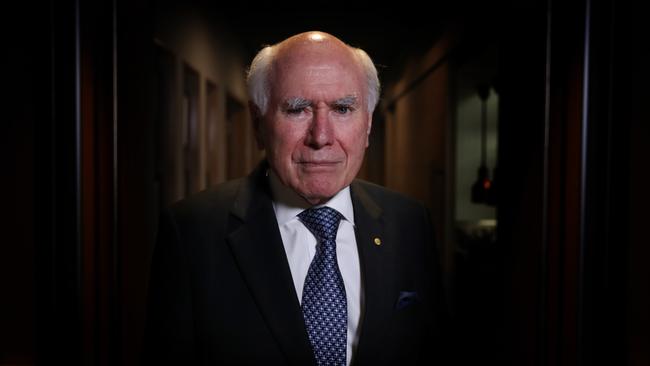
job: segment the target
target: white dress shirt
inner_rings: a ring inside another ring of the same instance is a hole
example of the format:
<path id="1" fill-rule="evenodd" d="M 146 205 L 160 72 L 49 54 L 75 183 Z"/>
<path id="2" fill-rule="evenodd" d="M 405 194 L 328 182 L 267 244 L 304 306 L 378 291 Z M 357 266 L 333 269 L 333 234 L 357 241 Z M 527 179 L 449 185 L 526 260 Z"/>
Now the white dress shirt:
<path id="1" fill-rule="evenodd" d="M 273 197 L 273 204 L 282 240 L 289 264 L 298 299 L 301 303 L 304 283 L 310 265 L 316 251 L 317 240 L 307 227 L 300 222 L 298 214 L 312 206 L 291 189 L 283 185 L 273 171 L 269 169 L 268 173 Z M 347 336 L 346 361 L 349 366 L 358 342 L 359 328 L 361 316 L 361 279 L 359 258 L 354 229 L 354 215 L 349 186 L 343 189 L 327 202 L 316 207 L 326 206 L 337 210 L 343 217 L 339 225 L 336 241 L 337 261 L 344 283 L 347 302 Z"/>

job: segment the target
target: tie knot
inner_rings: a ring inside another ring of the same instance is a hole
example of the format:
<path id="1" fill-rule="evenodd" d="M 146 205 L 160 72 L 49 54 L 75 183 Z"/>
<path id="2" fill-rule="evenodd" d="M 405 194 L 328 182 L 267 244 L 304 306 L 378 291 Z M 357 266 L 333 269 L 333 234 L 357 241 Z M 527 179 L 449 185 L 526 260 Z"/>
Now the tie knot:
<path id="1" fill-rule="evenodd" d="M 339 225 L 342 215 L 334 209 L 324 206 L 325 207 L 307 209 L 299 214 L 298 216 L 302 223 L 318 238 L 323 239 L 335 240 Z"/>

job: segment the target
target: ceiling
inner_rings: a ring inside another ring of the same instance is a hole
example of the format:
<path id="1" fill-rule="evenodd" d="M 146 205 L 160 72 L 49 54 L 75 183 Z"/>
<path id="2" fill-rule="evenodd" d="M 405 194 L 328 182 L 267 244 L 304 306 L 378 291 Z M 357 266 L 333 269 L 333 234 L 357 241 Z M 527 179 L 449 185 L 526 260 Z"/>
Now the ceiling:
<path id="1" fill-rule="evenodd" d="M 242 43 L 250 59 L 264 45 L 276 43 L 292 35 L 309 30 L 318 30 L 333 34 L 352 46 L 363 48 L 371 57 L 378 67 L 382 80 L 387 81 L 399 71 L 399 66 L 408 55 L 428 49 L 440 35 L 448 22 L 449 15 L 453 13 L 448 6 L 444 11 L 423 10 L 422 6 L 418 7 L 403 7 L 397 11 L 394 7 L 378 7 L 368 4 L 348 5 L 344 3 L 330 3 L 334 5 L 318 7 L 265 5 L 246 10 L 236 10 L 220 11 L 219 15 Z"/>
<path id="2" fill-rule="evenodd" d="M 382 6 L 369 2 L 301 3 L 297 5 L 285 3 L 272 3 L 254 4 L 246 2 L 228 4 L 212 0 L 184 0 L 185 4 L 194 4 L 194 8 L 209 13 L 209 19 L 216 21 L 220 28 L 225 27 L 239 45 L 249 61 L 265 45 L 277 43 L 295 34 L 311 30 L 318 30 L 333 34 L 352 46 L 359 47 L 367 51 L 377 66 L 382 83 L 386 85 L 399 77 L 405 59 L 425 53 L 445 31 L 451 29 L 458 34 L 461 29 L 463 43 L 473 43 L 472 48 L 482 43 L 486 33 L 488 23 L 497 24 L 493 19 L 497 7 L 494 2 L 479 2 L 475 0 L 433 1 L 416 3 L 410 0 L 405 0 Z M 154 0 L 154 3 L 167 4 L 162 7 L 178 9 L 168 4 L 178 4 L 179 0 Z M 481 41 L 467 42 L 478 37 Z"/>

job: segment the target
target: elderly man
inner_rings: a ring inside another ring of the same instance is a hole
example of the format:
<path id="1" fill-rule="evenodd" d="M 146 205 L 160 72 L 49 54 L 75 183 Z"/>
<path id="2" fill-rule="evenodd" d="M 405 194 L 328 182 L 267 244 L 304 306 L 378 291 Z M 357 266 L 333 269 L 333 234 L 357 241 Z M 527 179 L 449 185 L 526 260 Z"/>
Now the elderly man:
<path id="1" fill-rule="evenodd" d="M 152 266 L 145 348 L 145 360 L 153 364 L 272 365 L 355 365 L 422 364 L 438 351 L 439 315 L 443 306 L 429 217 L 422 205 L 375 185 L 355 180 L 366 149 L 380 89 L 376 69 L 367 54 L 324 32 L 307 32 L 261 50 L 251 64 L 248 79 L 251 107 L 258 144 L 266 151 L 266 160 L 247 178 L 229 182 L 178 203 L 163 214 Z"/>

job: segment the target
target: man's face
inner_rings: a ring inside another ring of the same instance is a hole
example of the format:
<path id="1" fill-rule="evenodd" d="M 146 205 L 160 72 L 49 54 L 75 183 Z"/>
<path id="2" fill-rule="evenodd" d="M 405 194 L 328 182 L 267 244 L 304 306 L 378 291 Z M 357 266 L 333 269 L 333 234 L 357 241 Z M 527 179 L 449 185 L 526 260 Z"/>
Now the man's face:
<path id="1" fill-rule="evenodd" d="M 362 70 L 346 49 L 335 48 L 334 50 L 312 50 L 291 52 L 290 56 L 279 58 L 271 78 L 271 86 L 269 104 L 258 131 L 258 138 L 266 151 L 268 161 L 282 182 L 312 204 L 323 203 L 340 191 L 354 179 L 362 163 L 371 125 L 371 116 L 368 112 L 366 98 L 367 88 Z"/>

